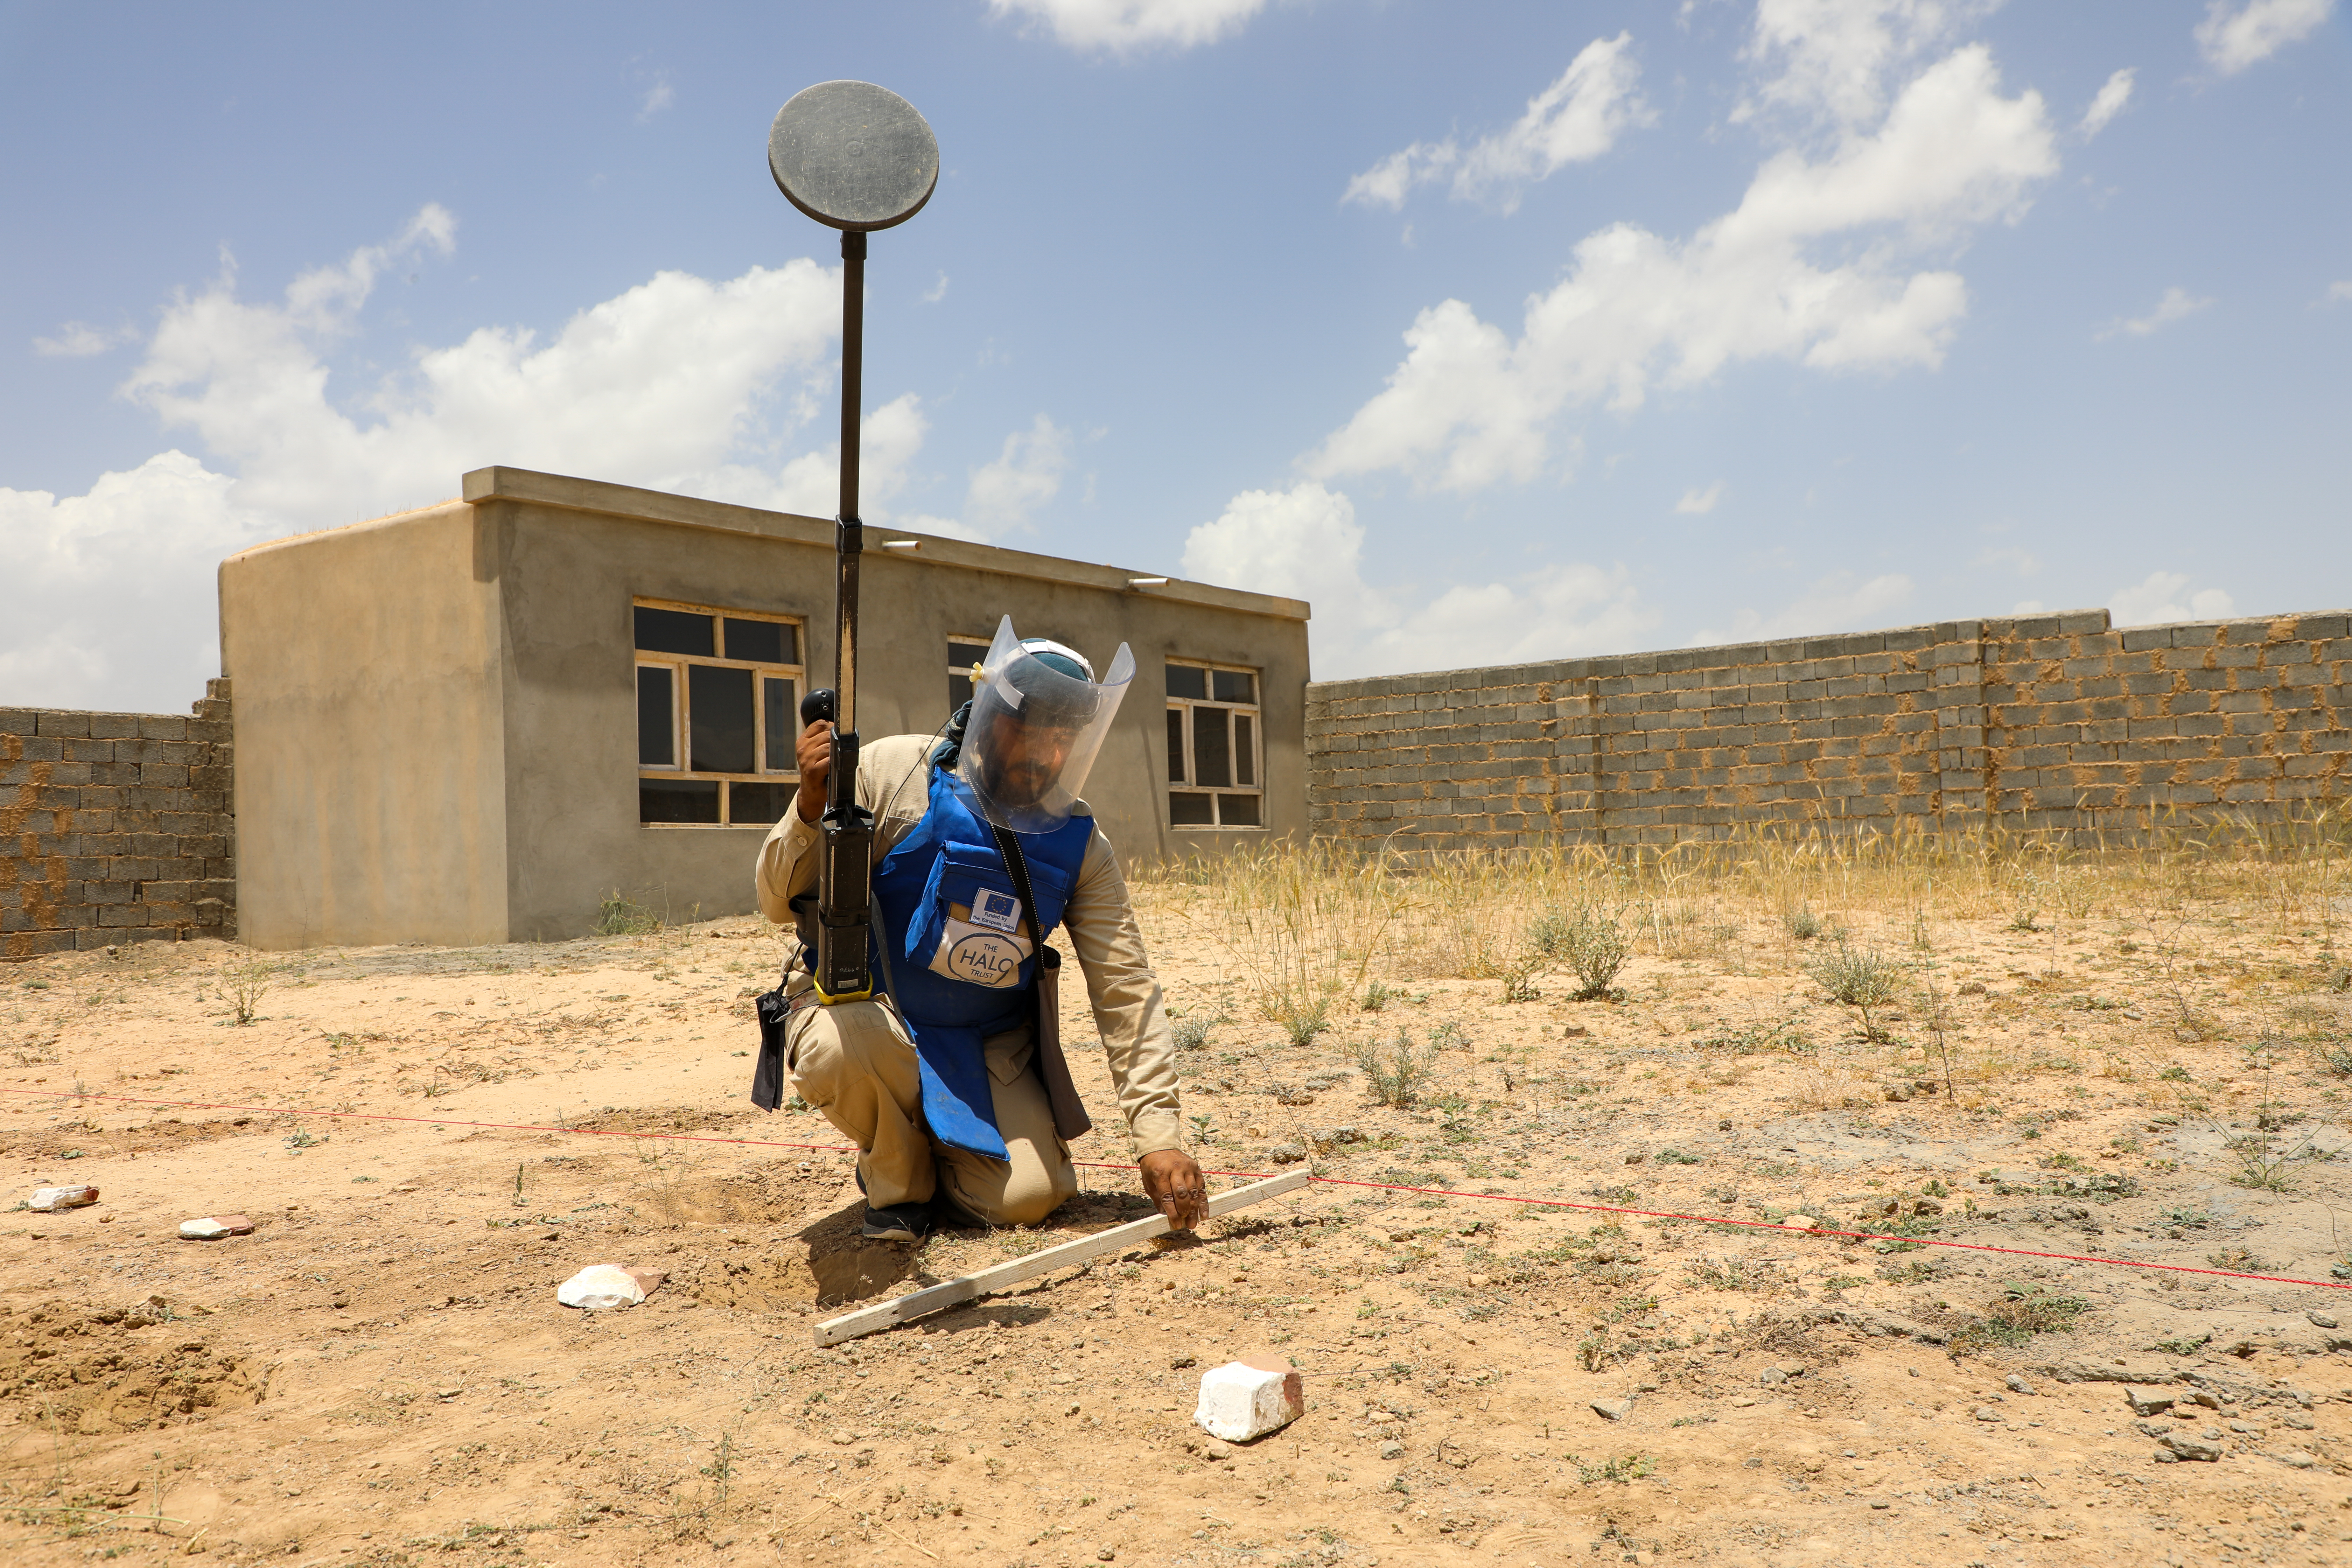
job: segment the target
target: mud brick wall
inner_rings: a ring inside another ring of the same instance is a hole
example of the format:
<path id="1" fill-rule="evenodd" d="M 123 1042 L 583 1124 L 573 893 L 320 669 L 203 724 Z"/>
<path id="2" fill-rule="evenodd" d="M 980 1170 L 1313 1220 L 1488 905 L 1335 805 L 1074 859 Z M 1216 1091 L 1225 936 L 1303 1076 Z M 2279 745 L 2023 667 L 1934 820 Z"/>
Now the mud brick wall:
<path id="1" fill-rule="evenodd" d="M 2282 820 L 2321 801 L 2352 798 L 2352 618 L 2341 612 L 2116 631 L 2104 609 L 2029 617 L 1948 622 L 1879 632 L 1310 685 L 1307 708 L 1309 817 L 1318 834 L 1388 842 L 1408 853 L 1555 843 L 1653 844 L 1727 836 L 1755 825 L 1827 832 L 1972 829 L 1993 824 L 2126 837 L 2167 813 Z"/>
<path id="2" fill-rule="evenodd" d="M 234 837 L 229 682 L 218 679 L 186 716 L 0 709 L 0 961 L 135 941 L 235 935 Z"/>

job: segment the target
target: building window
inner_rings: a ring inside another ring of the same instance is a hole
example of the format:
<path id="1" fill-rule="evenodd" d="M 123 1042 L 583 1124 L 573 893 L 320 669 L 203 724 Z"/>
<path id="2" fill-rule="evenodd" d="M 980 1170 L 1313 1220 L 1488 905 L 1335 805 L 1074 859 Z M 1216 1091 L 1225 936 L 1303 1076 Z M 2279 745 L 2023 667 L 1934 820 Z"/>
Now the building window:
<path id="1" fill-rule="evenodd" d="M 1262 734 L 1257 673 L 1249 668 L 1170 660 L 1166 666 L 1170 823 L 1175 826 L 1263 827 Z"/>
<path id="2" fill-rule="evenodd" d="M 971 678 L 972 667 L 984 663 L 992 643 L 986 638 L 950 637 L 947 640 L 949 712 L 950 716 L 972 699 L 974 689 Z"/>
<path id="3" fill-rule="evenodd" d="M 643 599 L 634 603 L 640 821 L 642 825 L 771 826 L 791 808 L 797 785 L 798 697 L 803 679 L 800 624 L 792 618 Z"/>

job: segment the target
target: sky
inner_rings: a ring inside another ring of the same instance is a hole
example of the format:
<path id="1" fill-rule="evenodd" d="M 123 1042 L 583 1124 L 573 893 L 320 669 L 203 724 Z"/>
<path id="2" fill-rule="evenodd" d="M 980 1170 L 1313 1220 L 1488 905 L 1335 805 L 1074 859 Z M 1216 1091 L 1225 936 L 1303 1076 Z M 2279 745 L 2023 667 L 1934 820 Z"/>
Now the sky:
<path id="1" fill-rule="evenodd" d="M 2087 607 L 2132 625 L 2352 605 L 2352 5 L 2340 0 L 931 0 L 881 5 L 89 5 L 0 0 L 0 705 L 177 710 L 218 670 L 214 567 L 240 547 L 456 496 L 465 469 L 504 463 L 829 516 L 835 505 L 838 240 L 783 201 L 764 166 L 767 123 L 799 88 L 844 76 L 880 82 L 924 111 L 943 150 L 939 192 L 914 220 L 871 241 L 863 509 L 869 521 L 1309 599 L 1318 679 Z"/>

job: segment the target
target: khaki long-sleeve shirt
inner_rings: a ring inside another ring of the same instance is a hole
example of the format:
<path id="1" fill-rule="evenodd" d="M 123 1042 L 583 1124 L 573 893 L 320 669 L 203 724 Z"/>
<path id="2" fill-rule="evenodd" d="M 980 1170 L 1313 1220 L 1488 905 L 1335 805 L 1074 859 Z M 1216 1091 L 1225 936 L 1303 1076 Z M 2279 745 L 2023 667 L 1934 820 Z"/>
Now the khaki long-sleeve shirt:
<path id="1" fill-rule="evenodd" d="M 1110 845 L 1097 825 L 1093 832 L 1061 921 L 1084 975 L 1118 1100 L 1140 1154 L 1183 1147 L 1173 1042 L 1159 984 L 1150 966 L 1129 891 Z M 930 771 L 927 759 L 937 737 L 904 735 L 887 737 L 861 749 L 856 798 L 876 816 L 875 861 L 893 850 L 928 811 Z M 802 820 L 797 810 L 788 811 L 762 845 L 754 879 L 761 911 L 773 922 L 792 923 L 791 900 L 813 888 L 817 879 L 817 827 Z"/>

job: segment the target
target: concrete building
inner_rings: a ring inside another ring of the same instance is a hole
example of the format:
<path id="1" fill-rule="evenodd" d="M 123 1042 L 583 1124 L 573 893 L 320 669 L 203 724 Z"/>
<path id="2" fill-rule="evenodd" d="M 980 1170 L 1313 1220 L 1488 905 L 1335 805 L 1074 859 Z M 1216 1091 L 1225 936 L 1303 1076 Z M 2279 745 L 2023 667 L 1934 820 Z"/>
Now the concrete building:
<path id="1" fill-rule="evenodd" d="M 833 672 L 833 522 L 528 470 L 492 467 L 465 475 L 462 500 L 251 548 L 219 569 L 224 673 L 234 684 L 236 922 L 242 941 L 264 949 L 410 942 L 459 943 L 566 938 L 588 932 L 613 891 L 678 918 L 750 910 L 755 846 L 793 799 L 797 700 Z M 871 526 L 863 575 L 858 729 L 867 738 L 942 726 L 1003 614 L 1024 634 L 1064 640 L 1104 668 L 1121 640 L 1132 645 L 1139 670 L 1087 785 L 1087 799 L 1128 864 L 1212 852 L 1306 829 L 1307 604 Z"/>

